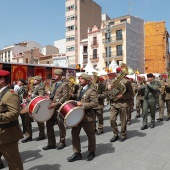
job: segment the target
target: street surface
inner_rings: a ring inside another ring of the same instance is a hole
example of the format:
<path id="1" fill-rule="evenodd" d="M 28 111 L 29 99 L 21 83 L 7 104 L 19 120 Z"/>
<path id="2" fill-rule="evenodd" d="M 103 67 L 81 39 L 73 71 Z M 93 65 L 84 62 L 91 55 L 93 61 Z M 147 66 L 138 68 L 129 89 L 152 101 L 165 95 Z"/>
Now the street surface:
<path id="1" fill-rule="evenodd" d="M 127 126 L 127 140 L 124 142 L 117 141 L 113 143 L 110 143 L 110 139 L 114 136 L 110 126 L 109 118 L 110 114 L 109 108 L 107 105 L 104 110 L 104 134 L 100 135 L 101 136 L 96 135 L 96 155 L 95 159 L 89 162 L 85 160 L 88 154 L 87 148 L 88 150 L 87 136 L 82 128 L 81 135 L 81 139 L 82 153 L 83 159 L 79 161 L 71 162 L 67 162 L 67 158 L 73 154 L 72 148 L 71 135 L 71 129 L 67 129 L 67 137 L 66 139 L 67 147 L 62 150 L 55 149 L 47 151 L 43 151 L 41 147 L 47 144 L 47 139 L 40 141 L 35 141 L 24 143 L 19 142 L 19 147 L 22 158 L 24 165 L 24 170 L 90 170 L 88 169 L 95 170 L 156 170 L 170 170 L 170 121 L 166 122 L 166 121 L 160 123 L 156 122 L 156 125 L 154 129 L 140 130 L 142 123 L 142 118 L 135 118 L 136 113 L 135 109 L 132 115 L 132 124 L 129 126 Z M 33 121 L 33 140 L 38 136 L 38 130 L 37 123 Z M 55 126 L 56 139 L 57 143 L 59 140 L 59 136 L 58 125 Z M 2 158 L 6 168 L 4 170 L 8 170 L 6 161 Z M 155 117 L 158 118 L 158 110 Z M 148 116 L 148 122 L 150 122 L 150 116 Z M 119 117 L 117 122 L 119 123 Z M 166 117 L 166 110 L 165 115 Z M 120 125 L 119 128 L 120 131 Z"/>

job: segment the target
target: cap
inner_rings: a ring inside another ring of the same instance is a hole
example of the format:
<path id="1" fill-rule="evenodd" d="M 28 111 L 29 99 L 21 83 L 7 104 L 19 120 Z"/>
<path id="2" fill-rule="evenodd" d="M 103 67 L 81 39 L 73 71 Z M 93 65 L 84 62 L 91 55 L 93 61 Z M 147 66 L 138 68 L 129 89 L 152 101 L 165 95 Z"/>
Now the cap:
<path id="1" fill-rule="evenodd" d="M 123 70 L 121 69 L 123 68 L 120 67 L 116 68 L 116 72 L 119 73 L 119 72 Z"/>
<path id="2" fill-rule="evenodd" d="M 40 81 L 42 80 L 42 77 L 38 76 L 35 76 L 34 79 Z"/>
<path id="3" fill-rule="evenodd" d="M 10 72 L 6 70 L 0 70 L 0 77 L 5 77 L 10 75 Z"/>
<path id="4" fill-rule="evenodd" d="M 61 69 L 56 69 L 52 72 L 57 75 L 62 75 L 63 74 L 63 70 Z"/>
<path id="5" fill-rule="evenodd" d="M 108 77 L 116 77 L 116 73 L 112 72 L 113 73 L 108 73 Z"/>
<path id="6" fill-rule="evenodd" d="M 104 79 L 101 75 L 99 78 L 99 81 L 103 81 Z"/>
<path id="7" fill-rule="evenodd" d="M 24 84 L 26 84 L 25 80 L 21 78 L 21 79 L 18 80 Z"/>
<path id="8" fill-rule="evenodd" d="M 91 78 L 91 76 L 85 73 L 83 73 L 78 77 L 81 77 L 86 80 L 90 80 Z"/>
<path id="9" fill-rule="evenodd" d="M 147 76 L 147 78 L 152 77 L 153 77 L 155 76 L 151 73 L 148 73 Z"/>

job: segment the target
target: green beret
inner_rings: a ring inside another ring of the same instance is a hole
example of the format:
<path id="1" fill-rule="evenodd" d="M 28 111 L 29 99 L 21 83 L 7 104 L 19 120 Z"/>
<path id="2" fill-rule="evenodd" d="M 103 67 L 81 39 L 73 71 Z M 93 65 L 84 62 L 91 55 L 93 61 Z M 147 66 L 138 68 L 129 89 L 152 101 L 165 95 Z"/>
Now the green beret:
<path id="1" fill-rule="evenodd" d="M 42 77 L 38 76 L 35 76 L 34 79 L 40 81 L 42 80 Z"/>
<path id="2" fill-rule="evenodd" d="M 63 70 L 61 69 L 56 69 L 52 72 L 57 75 L 62 75 L 63 74 Z"/>
<path id="3" fill-rule="evenodd" d="M 91 78 L 91 76 L 85 73 L 83 73 L 79 76 L 86 80 L 90 80 Z"/>

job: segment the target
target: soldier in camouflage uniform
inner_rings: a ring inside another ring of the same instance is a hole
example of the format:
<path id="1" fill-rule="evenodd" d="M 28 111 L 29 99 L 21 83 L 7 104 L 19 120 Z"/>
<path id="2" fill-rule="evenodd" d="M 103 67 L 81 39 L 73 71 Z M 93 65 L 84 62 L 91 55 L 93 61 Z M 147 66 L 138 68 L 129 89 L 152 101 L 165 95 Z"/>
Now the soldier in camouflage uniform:
<path id="1" fill-rule="evenodd" d="M 147 121 L 148 109 L 150 109 L 151 115 L 151 124 L 150 128 L 154 128 L 155 126 L 155 120 L 156 106 L 157 98 L 156 100 L 158 88 L 159 87 L 157 82 L 155 81 L 154 80 L 154 75 L 152 73 L 148 73 L 150 74 L 147 74 L 147 81 L 145 85 L 144 83 L 144 85 L 140 87 L 140 89 L 144 89 L 145 91 L 144 97 L 143 110 L 143 127 L 142 125 L 141 130 L 143 130 L 147 129 Z"/>

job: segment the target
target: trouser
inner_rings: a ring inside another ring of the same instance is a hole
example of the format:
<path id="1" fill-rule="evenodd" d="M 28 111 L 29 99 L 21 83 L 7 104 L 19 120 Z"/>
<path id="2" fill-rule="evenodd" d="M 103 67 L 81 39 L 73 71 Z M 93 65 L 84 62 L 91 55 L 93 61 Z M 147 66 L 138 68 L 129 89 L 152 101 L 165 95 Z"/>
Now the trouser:
<path id="1" fill-rule="evenodd" d="M 132 112 L 131 107 L 128 107 L 127 116 L 127 121 L 130 122 L 131 122 L 131 114 Z"/>
<path id="2" fill-rule="evenodd" d="M 26 128 L 26 122 L 25 121 L 26 117 L 25 119 L 25 114 L 20 114 L 22 124 L 22 128 L 23 134 L 25 134 Z"/>
<path id="3" fill-rule="evenodd" d="M 114 135 L 118 135 L 119 134 L 118 129 L 117 123 L 116 122 L 118 114 L 120 114 L 121 128 L 121 135 L 124 139 L 126 136 L 126 127 L 127 129 L 126 116 L 128 111 L 128 107 L 126 108 L 117 108 L 111 105 L 111 109 L 110 122 L 112 129 L 112 130 L 114 133 Z"/>
<path id="4" fill-rule="evenodd" d="M 58 143 L 65 144 L 66 130 L 64 125 L 63 122 L 61 122 L 57 111 L 55 111 L 53 115 L 46 123 L 47 131 L 48 141 L 48 145 L 56 145 L 56 142 L 54 130 L 54 126 L 57 122 L 59 128 L 60 134 L 60 142 Z"/>
<path id="5" fill-rule="evenodd" d="M 26 127 L 25 136 L 28 137 L 32 137 L 32 126 L 31 121 L 32 123 L 32 119 L 27 112 L 26 114 L 25 112 L 25 117 Z M 45 137 L 45 127 L 44 123 L 41 123 L 37 122 L 39 130 L 39 137 Z"/>
<path id="6" fill-rule="evenodd" d="M 98 120 L 98 129 L 103 130 L 103 109 L 93 109 L 95 118 L 96 121 L 96 116 Z M 96 122 L 95 120 L 94 123 L 94 129 L 96 129 Z"/>
<path id="7" fill-rule="evenodd" d="M 23 170 L 23 165 L 19 151 L 18 147 L 18 143 L 17 141 L 15 142 L 4 144 L 0 144 L 0 152 L 4 157 L 8 163 L 9 169 L 10 170 Z"/>
<path id="8" fill-rule="evenodd" d="M 136 107 L 137 115 L 136 113 L 137 116 L 140 115 L 140 107 L 142 110 L 142 115 L 143 113 L 143 100 L 137 99 L 136 100 Z"/>
<path id="9" fill-rule="evenodd" d="M 147 121 L 148 109 L 150 109 L 151 115 L 151 123 L 154 123 L 155 121 L 156 106 L 156 100 L 148 101 L 150 100 L 144 100 L 143 107 L 143 125 L 147 125 L 148 119 Z"/>
<path id="10" fill-rule="evenodd" d="M 2 157 L 2 153 L 0 151 L 0 164 L 2 164 L 3 163 L 1 157 Z"/>
<path id="11" fill-rule="evenodd" d="M 83 120 L 81 123 L 76 126 L 72 128 L 71 135 L 72 133 L 72 138 L 73 152 L 77 152 L 80 153 L 81 151 L 80 137 L 79 135 L 82 128 L 82 126 L 88 138 L 88 151 L 91 152 L 95 152 L 96 148 L 96 140 L 94 130 L 94 121 L 87 122 L 83 122 Z"/>

